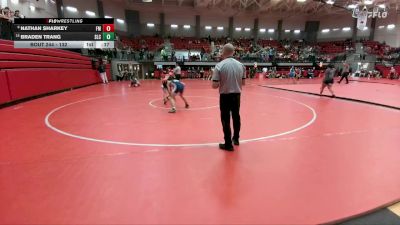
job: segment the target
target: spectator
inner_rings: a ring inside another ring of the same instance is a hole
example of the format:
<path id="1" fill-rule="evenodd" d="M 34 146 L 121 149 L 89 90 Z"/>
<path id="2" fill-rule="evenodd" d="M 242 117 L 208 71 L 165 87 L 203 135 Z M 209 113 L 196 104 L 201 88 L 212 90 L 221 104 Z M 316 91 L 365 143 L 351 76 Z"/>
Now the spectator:
<path id="1" fill-rule="evenodd" d="M 389 73 L 389 79 L 392 79 L 390 80 L 395 79 L 397 78 L 397 72 L 394 67 L 391 67 L 391 69 Z"/>
<path id="2" fill-rule="evenodd" d="M 15 10 L 14 17 L 15 18 L 25 18 L 25 16 L 23 16 L 22 13 L 21 15 L 19 10 Z"/>
<path id="3" fill-rule="evenodd" d="M 10 7 L 5 7 L 4 9 L 0 9 L 0 38 L 11 40 L 11 29 L 12 13 L 9 8 Z"/>
<path id="4" fill-rule="evenodd" d="M 98 71 L 103 83 L 104 84 L 108 84 L 108 81 L 106 73 L 106 66 L 103 60 L 104 59 L 99 59 L 99 62 Z"/>
<path id="5" fill-rule="evenodd" d="M 322 82 L 320 93 L 321 96 L 323 92 L 326 87 L 327 87 L 329 91 L 332 95 L 332 97 L 335 97 L 335 95 L 332 88 L 334 81 L 334 75 L 336 72 L 336 71 L 333 65 L 331 63 L 326 70 L 324 76 L 324 78 Z"/>
<path id="6" fill-rule="evenodd" d="M 175 78 L 175 79 L 180 80 L 181 78 L 181 68 L 177 63 L 176 66 L 173 71 Z"/>
<path id="7" fill-rule="evenodd" d="M 164 61 L 168 61 L 168 55 L 164 47 L 161 51 L 161 55 Z"/>
<path id="8" fill-rule="evenodd" d="M 307 76 L 309 79 L 313 79 L 314 77 L 314 69 L 310 68 L 309 70 L 308 68 L 307 75 Z"/>
<path id="9" fill-rule="evenodd" d="M 12 13 L 10 9 L 8 8 L 10 7 L 5 7 L 4 9 L 0 9 L 0 18 L 2 18 L 9 21 L 10 23 L 11 17 L 11 13 Z"/>
<path id="10" fill-rule="evenodd" d="M 119 81 L 123 81 L 124 77 L 127 72 L 126 70 L 119 70 L 117 75 L 116 76 L 116 80 Z"/>
<path id="11" fill-rule="evenodd" d="M 349 83 L 348 78 L 350 71 L 350 65 L 348 63 L 344 62 L 343 64 L 343 68 L 341 74 L 341 79 L 337 82 L 340 84 L 343 79 L 346 79 L 346 84 L 348 84 Z"/>
<path id="12" fill-rule="evenodd" d="M 172 49 L 171 54 L 171 59 L 172 61 L 176 61 L 176 59 L 175 54 L 176 54 L 174 49 L 173 51 Z"/>

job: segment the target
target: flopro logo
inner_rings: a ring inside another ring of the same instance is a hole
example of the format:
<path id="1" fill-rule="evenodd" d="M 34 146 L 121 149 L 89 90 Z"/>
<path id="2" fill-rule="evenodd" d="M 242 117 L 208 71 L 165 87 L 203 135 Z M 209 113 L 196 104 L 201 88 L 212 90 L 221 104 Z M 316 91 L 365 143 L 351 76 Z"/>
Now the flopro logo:
<path id="1" fill-rule="evenodd" d="M 353 18 L 358 18 L 359 16 L 359 14 L 364 14 L 366 13 L 368 18 L 379 18 L 379 19 L 383 18 L 387 18 L 388 14 L 386 8 L 375 7 L 370 10 L 365 6 L 360 11 L 360 6 L 358 6 L 353 9 L 353 13 L 352 14 Z"/>

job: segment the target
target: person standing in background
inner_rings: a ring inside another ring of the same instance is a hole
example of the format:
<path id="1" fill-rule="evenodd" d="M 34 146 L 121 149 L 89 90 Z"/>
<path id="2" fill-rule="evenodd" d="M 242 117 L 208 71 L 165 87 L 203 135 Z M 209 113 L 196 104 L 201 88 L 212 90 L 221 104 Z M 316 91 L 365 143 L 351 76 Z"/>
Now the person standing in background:
<path id="1" fill-rule="evenodd" d="M 326 70 L 324 76 L 322 83 L 321 90 L 320 89 L 320 94 L 321 96 L 326 86 L 332 95 L 332 97 L 335 97 L 335 95 L 332 89 L 332 88 L 334 81 L 334 76 L 336 71 L 333 65 L 331 63 Z"/>
<path id="2" fill-rule="evenodd" d="M 296 74 L 294 66 L 292 66 L 289 72 L 289 78 L 294 81 L 292 82 L 295 83 L 295 76 Z"/>
<path id="3" fill-rule="evenodd" d="M 138 78 L 138 70 L 134 70 L 132 75 L 129 78 L 131 82 L 129 86 L 130 87 L 137 87 L 141 86 L 141 84 Z"/>
<path id="4" fill-rule="evenodd" d="M 21 15 L 19 10 L 15 10 L 14 17 L 15 18 L 25 18 L 25 16 L 23 16 L 22 13 Z"/>
<path id="5" fill-rule="evenodd" d="M 392 66 L 389 73 L 389 79 L 392 79 L 390 80 L 395 79 L 397 78 L 397 73 L 396 69 Z"/>
<path id="6" fill-rule="evenodd" d="M 168 55 L 164 47 L 161 51 L 161 54 L 163 61 L 168 61 Z"/>
<path id="7" fill-rule="evenodd" d="M 125 71 L 124 70 L 122 67 L 122 64 L 118 63 L 117 66 L 117 71 L 118 73 L 116 75 L 116 80 L 118 81 L 122 81 L 124 76 Z"/>
<path id="8" fill-rule="evenodd" d="M 103 84 L 108 84 L 108 81 L 106 73 L 106 66 L 102 58 L 101 60 L 100 58 L 99 62 L 98 71 L 102 80 Z"/>
<path id="9" fill-rule="evenodd" d="M 173 70 L 173 71 L 175 78 L 175 79 L 180 80 L 181 78 L 181 69 L 179 65 L 177 63 L 176 66 Z"/>
<path id="10" fill-rule="evenodd" d="M 348 78 L 350 71 L 350 65 L 348 63 L 344 62 L 343 65 L 343 70 L 341 74 L 341 78 L 338 83 L 340 84 L 343 79 L 345 78 L 346 80 L 346 84 L 348 84 L 349 83 Z"/>
<path id="11" fill-rule="evenodd" d="M 232 141 L 234 145 L 239 145 L 240 130 L 241 126 L 240 111 L 240 101 L 242 89 L 242 85 L 245 85 L 245 66 L 234 58 L 235 49 L 232 44 L 229 43 L 223 46 L 222 55 L 223 60 L 215 66 L 214 72 L 212 78 L 212 88 L 216 89 L 219 88 L 220 98 L 220 114 L 224 135 L 224 143 L 219 145 L 220 150 L 233 151 Z M 230 119 L 232 114 L 234 133 L 232 138 L 232 131 L 231 133 Z"/>
<path id="12" fill-rule="evenodd" d="M 0 8 L 0 38 L 10 40 L 12 39 L 11 32 L 12 32 L 11 27 L 12 17 L 12 13 L 8 6 L 2 9 Z"/>

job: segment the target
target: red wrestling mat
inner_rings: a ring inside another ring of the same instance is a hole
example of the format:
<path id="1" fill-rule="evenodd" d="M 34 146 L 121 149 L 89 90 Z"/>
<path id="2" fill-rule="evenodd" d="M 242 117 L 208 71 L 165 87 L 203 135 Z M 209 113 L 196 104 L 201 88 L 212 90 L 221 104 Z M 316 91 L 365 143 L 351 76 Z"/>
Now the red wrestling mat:
<path id="1" fill-rule="evenodd" d="M 208 81 L 184 81 L 191 110 L 184 110 L 182 101 L 178 99 L 178 113 L 169 115 L 161 101 L 160 81 L 145 81 L 140 88 L 128 88 L 128 83 L 113 83 L 109 85 L 97 85 L 35 100 L 0 110 L 2 128 L 0 132 L 1 147 L 0 158 L 0 224 L 9 224 L 233 224 L 316 224 L 330 222 L 360 214 L 400 199 L 399 158 L 400 111 L 370 105 L 281 91 L 251 85 L 245 86 L 242 98 L 242 144 L 233 152 L 218 151 L 216 143 L 222 140 L 222 130 L 219 120 L 218 95 Z M 354 90 L 359 84 L 342 87 Z"/>
<path id="2" fill-rule="evenodd" d="M 341 97 L 365 101 L 375 103 L 391 106 L 399 108 L 400 106 L 400 81 L 394 81 L 379 79 L 381 80 L 374 80 L 360 79 L 357 81 L 352 81 L 351 80 L 349 84 L 345 84 L 345 80 L 340 84 L 337 83 L 337 78 L 333 88 L 336 96 Z M 252 82 L 259 84 L 276 87 L 278 88 L 302 92 L 312 93 L 319 94 L 321 83 L 321 79 L 315 80 L 300 80 L 297 84 L 289 83 L 291 81 L 285 80 L 280 80 L 276 79 L 274 80 L 265 80 L 258 82 Z M 328 89 L 326 88 L 323 94 L 330 95 Z"/>

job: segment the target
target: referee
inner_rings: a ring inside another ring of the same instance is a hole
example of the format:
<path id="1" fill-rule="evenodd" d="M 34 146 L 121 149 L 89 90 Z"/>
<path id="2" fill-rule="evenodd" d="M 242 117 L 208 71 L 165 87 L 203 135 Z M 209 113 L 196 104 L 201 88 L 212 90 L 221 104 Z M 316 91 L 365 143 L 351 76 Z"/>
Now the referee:
<path id="1" fill-rule="evenodd" d="M 344 78 L 346 79 L 346 84 L 348 84 L 349 83 L 348 78 L 350 71 L 350 65 L 348 63 L 344 62 L 343 65 L 343 70 L 341 74 L 341 79 L 338 81 L 339 85 Z"/>
<path id="2" fill-rule="evenodd" d="M 174 73 L 175 79 L 180 80 L 181 78 L 181 68 L 177 63 L 176 66 L 173 71 Z"/>
<path id="3" fill-rule="evenodd" d="M 233 147 L 232 143 L 239 146 L 239 136 L 241 124 L 239 110 L 240 112 L 240 100 L 242 88 L 242 85 L 245 85 L 245 68 L 243 64 L 233 58 L 235 50 L 234 46 L 229 43 L 223 46 L 222 55 L 223 60 L 215 66 L 215 67 L 212 79 L 212 87 L 215 89 L 219 88 L 220 98 L 220 113 L 224 136 L 225 143 L 218 145 L 221 150 L 233 151 Z M 230 124 L 230 118 L 232 114 L 234 133 L 233 138 L 232 136 Z"/>

